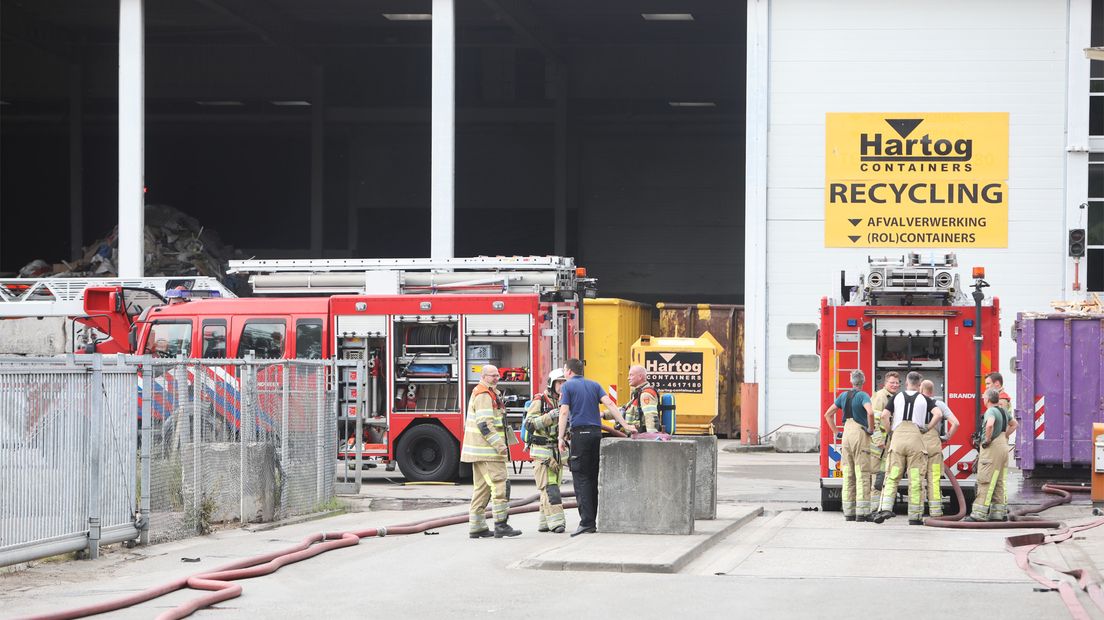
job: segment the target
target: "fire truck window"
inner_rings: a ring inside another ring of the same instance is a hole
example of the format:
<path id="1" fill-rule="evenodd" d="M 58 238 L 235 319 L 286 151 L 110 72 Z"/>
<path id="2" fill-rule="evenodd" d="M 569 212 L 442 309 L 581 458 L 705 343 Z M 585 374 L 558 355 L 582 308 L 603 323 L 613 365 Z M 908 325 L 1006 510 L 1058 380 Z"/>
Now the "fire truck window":
<path id="1" fill-rule="evenodd" d="M 787 338 L 793 340 L 815 340 L 818 327 L 816 324 L 808 323 L 791 323 L 787 325 Z"/>
<path id="2" fill-rule="evenodd" d="M 202 358 L 226 358 L 227 354 L 226 339 L 227 341 L 227 329 L 225 321 L 220 320 L 218 321 L 204 321 L 202 329 Z"/>
<path id="3" fill-rule="evenodd" d="M 284 357 L 284 339 L 286 328 L 284 321 L 249 321 L 244 327 L 238 344 L 237 357 L 242 358 L 251 350 L 258 359 L 279 359 Z"/>
<path id="4" fill-rule="evenodd" d="M 322 321 L 319 319 L 306 319 L 297 321 L 296 326 L 296 358 L 303 359 L 322 359 Z"/>
<path id="5" fill-rule="evenodd" d="M 188 358 L 191 354 L 192 322 L 183 322 L 163 323 L 159 322 L 152 325 L 146 344 L 144 352 L 155 357 L 174 358 L 182 355 Z"/>
<path id="6" fill-rule="evenodd" d="M 797 372 L 815 372 L 819 370 L 819 356 L 813 355 L 790 355 L 788 359 L 788 367 L 790 371 Z"/>

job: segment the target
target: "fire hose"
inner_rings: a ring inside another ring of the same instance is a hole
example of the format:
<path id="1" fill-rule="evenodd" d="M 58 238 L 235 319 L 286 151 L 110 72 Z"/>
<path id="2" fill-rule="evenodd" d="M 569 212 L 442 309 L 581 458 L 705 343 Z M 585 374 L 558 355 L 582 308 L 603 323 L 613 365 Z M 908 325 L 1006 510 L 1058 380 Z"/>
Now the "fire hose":
<path id="1" fill-rule="evenodd" d="M 240 596 L 243 588 L 233 581 L 267 575 L 286 565 L 301 561 L 335 549 L 357 545 L 362 538 L 368 538 L 414 534 L 437 528 L 468 522 L 468 512 L 392 526 L 376 527 L 353 531 L 322 533 L 311 535 L 292 547 L 236 561 L 213 570 L 179 578 L 134 594 L 77 608 L 31 617 L 27 620 L 56 620 L 78 618 L 114 611 L 149 601 L 179 590 L 188 589 L 206 590 L 211 592 L 158 615 L 158 620 L 165 620 L 183 618 L 201 609 Z M 508 515 L 539 511 L 539 493 L 510 503 Z M 564 509 L 576 508 L 576 502 L 565 502 Z M 564 492 L 563 497 L 573 497 L 575 492 Z"/>
<path id="2" fill-rule="evenodd" d="M 1035 507 L 1028 507 L 1010 512 L 1010 521 L 974 522 L 966 522 L 962 521 L 966 514 L 966 505 L 964 495 L 957 480 L 948 468 L 944 473 L 951 485 L 956 497 L 959 509 L 956 514 L 939 517 L 930 517 L 924 520 L 924 525 L 934 527 L 965 529 L 1022 529 L 1026 527 L 1035 528 L 1058 528 L 1063 525 L 1058 521 L 1044 520 L 1030 515 L 1070 502 L 1074 492 L 1090 492 L 1090 487 L 1067 485 L 1044 484 L 1041 490 L 1046 493 L 1059 496 Z"/>

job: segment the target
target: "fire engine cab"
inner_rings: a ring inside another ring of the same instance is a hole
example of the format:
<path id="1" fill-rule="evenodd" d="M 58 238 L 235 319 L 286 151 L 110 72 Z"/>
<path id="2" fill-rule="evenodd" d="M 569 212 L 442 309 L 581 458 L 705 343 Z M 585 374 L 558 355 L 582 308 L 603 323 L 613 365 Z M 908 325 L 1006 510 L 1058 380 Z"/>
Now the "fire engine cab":
<path id="1" fill-rule="evenodd" d="M 822 298 L 817 350 L 821 358 L 821 390 L 820 415 L 821 440 L 820 481 L 823 510 L 840 510 L 842 484 L 840 438 L 830 436 L 823 414 L 840 394 L 850 390 L 850 372 L 860 368 L 868 379 L 863 389 L 870 394 L 883 387 L 885 373 L 897 370 L 904 390 L 906 374 L 916 371 L 935 384 L 935 397 L 944 400 L 962 424 L 943 446 L 944 470 L 958 478 L 969 503 L 976 488 L 972 469 L 978 453 L 970 443 L 977 424 L 975 397 L 980 388 L 975 361 L 979 349 L 981 376 L 998 369 L 999 301 L 995 298 L 969 303 L 955 271 L 958 265 L 954 254 L 926 256 L 914 253 L 899 259 L 870 258 L 867 273 L 859 276 L 858 286 L 848 286 L 841 278 L 841 300 Z M 975 300 L 980 300 L 983 273 L 975 268 Z M 980 348 L 974 339 L 980 318 Z M 836 425 L 842 427 L 842 411 L 837 413 Z M 907 479 L 900 480 L 900 489 L 907 489 Z M 949 490 L 949 482 L 941 480 L 942 487 Z M 955 499 L 948 491 L 943 496 Z"/>
<path id="2" fill-rule="evenodd" d="M 361 366 L 340 365 L 336 376 L 339 459 L 354 459 L 358 443 L 363 458 L 398 466 L 409 481 L 445 481 L 457 477 L 466 403 L 486 364 L 498 366 L 508 418 L 516 433 L 525 414 L 524 403 L 544 386 L 544 377 L 570 357 L 580 357 L 581 298 L 595 283 L 567 257 L 508 257 L 502 258 L 334 260 L 232 260 L 230 272 L 249 273 L 255 294 L 280 297 L 179 300 L 145 308 L 138 316 L 128 312 L 131 298 L 143 293 L 121 287 L 89 289 L 84 294 L 86 315 L 103 318 L 102 326 L 113 338 L 96 346 L 110 353 L 121 349 L 165 357 L 365 360 Z M 511 447 L 511 459 L 527 459 L 520 442 Z"/>

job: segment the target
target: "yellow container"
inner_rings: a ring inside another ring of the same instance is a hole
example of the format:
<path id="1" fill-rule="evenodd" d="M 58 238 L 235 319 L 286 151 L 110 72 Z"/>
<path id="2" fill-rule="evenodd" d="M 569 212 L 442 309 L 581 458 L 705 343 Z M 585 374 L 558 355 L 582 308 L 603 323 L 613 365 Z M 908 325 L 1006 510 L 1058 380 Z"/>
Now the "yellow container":
<path id="1" fill-rule="evenodd" d="M 714 432 L 712 424 L 719 412 L 719 360 L 725 349 L 708 331 L 696 338 L 677 338 L 642 336 L 632 347 L 631 363 L 644 366 L 648 373 L 648 379 L 660 393 L 674 395 L 676 412 L 675 435 L 710 435 Z"/>
<path id="2" fill-rule="evenodd" d="M 586 365 L 585 376 L 601 384 L 615 402 L 623 403 L 628 397 L 628 368 L 630 364 L 631 346 L 643 335 L 652 333 L 653 310 L 651 306 L 627 300 L 611 298 L 598 298 L 584 300 L 584 352 Z"/>

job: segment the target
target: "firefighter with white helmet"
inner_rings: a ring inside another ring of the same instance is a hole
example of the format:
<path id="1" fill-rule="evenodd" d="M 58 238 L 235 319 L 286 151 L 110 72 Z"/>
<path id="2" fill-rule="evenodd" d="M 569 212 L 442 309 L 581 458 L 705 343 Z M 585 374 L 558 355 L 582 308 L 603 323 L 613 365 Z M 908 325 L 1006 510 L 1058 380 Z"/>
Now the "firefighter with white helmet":
<path id="1" fill-rule="evenodd" d="M 536 486 L 540 494 L 539 532 L 564 533 L 565 521 L 560 488 L 563 455 L 559 453 L 556 436 L 558 424 L 560 387 L 566 379 L 562 368 L 556 368 L 549 373 L 546 390 L 534 396 L 528 408 L 525 423 L 527 430 L 527 444 L 533 463 Z"/>

